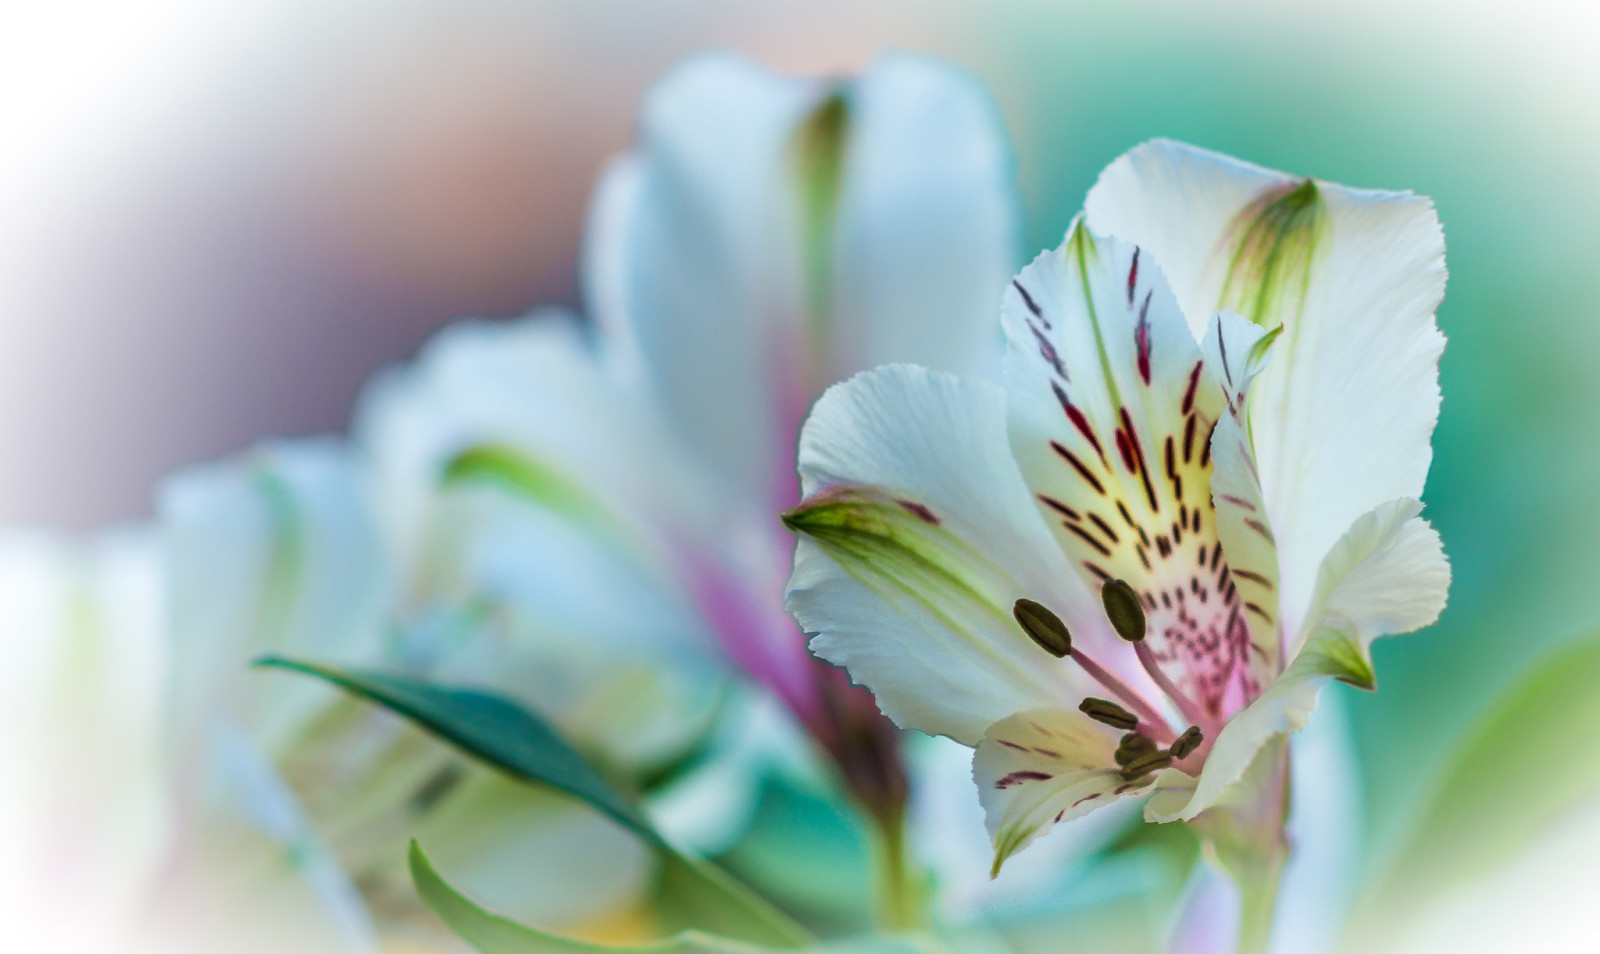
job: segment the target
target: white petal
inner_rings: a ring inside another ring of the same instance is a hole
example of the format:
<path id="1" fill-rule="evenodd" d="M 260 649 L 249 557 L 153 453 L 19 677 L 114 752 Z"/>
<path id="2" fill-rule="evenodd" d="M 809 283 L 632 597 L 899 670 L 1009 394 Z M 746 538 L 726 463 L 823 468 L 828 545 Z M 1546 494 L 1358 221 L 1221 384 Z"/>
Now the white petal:
<path id="1" fill-rule="evenodd" d="M 1010 615 L 1016 599 L 1026 596 L 1052 607 L 1069 619 L 1089 613 L 1061 585 L 1072 576 L 1034 509 L 1004 440 L 1004 395 L 996 386 L 906 366 L 889 366 L 836 385 L 818 402 L 801 436 L 800 467 L 806 502 L 790 519 L 793 526 L 816 524 L 800 539 L 787 604 L 812 639 L 812 649 L 874 692 L 883 711 L 898 723 L 975 746 L 989 725 L 1018 710 L 1049 707 L 1082 698 L 1065 690 L 1080 678 L 1076 668 L 1052 659 L 1020 630 Z"/>
<path id="2" fill-rule="evenodd" d="M 1212 509 L 1210 431 L 1229 406 L 1228 382 L 1216 380 L 1161 278 L 1160 262 L 1125 242 L 1097 238 L 1079 223 L 1060 249 L 1040 256 L 1015 279 L 1004 300 L 1009 443 L 1037 504 L 1083 583 L 1096 591 L 1106 579 L 1124 579 L 1144 598 L 1149 628 L 1149 644 L 1166 675 L 1193 704 L 1184 706 L 1188 718 L 1216 723 L 1259 689 L 1260 680 L 1251 672 L 1251 635 L 1233 585 Z M 1247 383 L 1244 362 L 1251 348 L 1242 341 L 1236 388 Z M 1111 637 L 1101 643 L 1125 657 L 1132 654 Z"/>
<path id="3" fill-rule="evenodd" d="M 777 337 L 797 316 L 787 312 L 798 299 L 792 205 L 782 179 L 790 137 L 821 91 L 818 83 L 782 77 L 731 53 L 696 56 L 668 73 L 647 93 L 640 107 L 638 144 L 602 181 L 591 216 L 585 273 L 590 311 L 610 343 L 634 354 L 628 363 L 662 407 L 666 419 L 734 485 L 762 493 L 777 477 L 773 374 L 793 371 L 796 343 Z M 773 366 L 780 357 L 789 367 Z"/>
<path id="4" fill-rule="evenodd" d="M 1249 668 L 1253 693 L 1277 677 L 1283 655 L 1283 642 L 1278 623 L 1276 543 L 1267 522 L 1247 438 L 1237 419 L 1227 414 L 1218 423 L 1212 439 L 1214 522 L 1230 570 L 1229 583 L 1237 592 L 1235 599 L 1250 635 Z M 1236 711 L 1239 706 L 1231 704 L 1225 711 Z"/>
<path id="5" fill-rule="evenodd" d="M 0 838 L 11 858 L 0 879 L 7 914 L 0 936 L 32 941 L 51 940 L 70 950 L 115 950 L 146 907 L 146 892 L 162 870 L 174 817 L 166 772 L 166 670 L 170 663 L 165 628 L 165 580 L 156 539 L 142 530 L 105 535 L 86 545 L 53 536 L 11 530 L 0 533 L 0 632 L 4 632 L 5 664 L 0 670 L 0 765 Z"/>
<path id="6" fill-rule="evenodd" d="M 934 61 L 905 54 L 886 55 L 859 78 L 839 83 L 781 76 L 734 55 L 716 54 L 694 58 L 661 80 L 642 104 L 639 140 L 603 177 L 590 217 L 585 266 L 586 299 L 622 367 L 659 398 L 671 423 L 737 488 L 777 507 L 793 504 L 792 438 L 807 405 L 828 383 L 887 361 L 913 361 L 940 369 L 990 373 L 999 355 L 992 319 L 997 292 L 1014 266 L 1019 223 L 1012 156 L 994 107 L 974 80 Z"/>
<path id="7" fill-rule="evenodd" d="M 249 660 L 265 652 L 366 664 L 377 656 L 394 589 L 392 570 L 363 487 L 360 466 L 349 451 L 329 440 L 264 445 L 238 459 L 194 468 L 168 479 L 159 490 L 157 508 L 169 565 L 171 592 L 175 723 L 196 733 L 222 713 L 229 713 L 265 751 L 274 752 L 326 703 L 326 689 L 311 682 L 263 678 L 248 671 Z M 201 737 L 189 737 L 180 745 L 195 746 Z"/>
<path id="8" fill-rule="evenodd" d="M 656 409 L 617 387 L 605 373 L 574 319 L 550 310 L 510 322 L 462 322 L 433 337 L 415 362 L 386 370 L 368 388 L 358 405 L 354 432 L 371 459 L 379 512 L 407 563 L 419 564 L 427 515 L 448 466 L 465 451 L 486 444 L 514 448 L 523 466 L 537 473 L 539 504 L 593 528 L 598 535 L 615 534 L 623 546 L 648 548 L 648 532 L 641 536 L 637 517 L 688 529 L 711 527 L 713 509 L 704 478 L 669 437 Z"/>
<path id="9" fill-rule="evenodd" d="M 688 565 L 715 542 L 711 490 L 638 397 L 613 385 L 570 321 L 547 315 L 505 324 L 464 324 L 439 335 L 415 364 L 389 373 L 367 396 L 360 419 L 391 538 L 402 541 L 415 613 L 405 632 L 407 664 L 498 688 L 531 702 L 588 751 L 615 767 L 638 771 L 675 757 L 704 730 L 727 667 L 685 580 Z M 773 599 L 764 605 L 776 649 L 809 679 L 801 639 Z"/>
<path id="10" fill-rule="evenodd" d="M 1087 200 L 1087 214 L 1094 227 L 1142 244 L 1162 262 L 1190 322 L 1197 325 L 1219 307 L 1233 307 L 1264 327 L 1286 326 L 1275 358 L 1254 389 L 1251 430 L 1269 512 L 1280 546 L 1283 614 L 1288 632 L 1299 630 L 1309 610 L 1319 561 L 1354 519 L 1386 500 L 1420 496 L 1431 457 L 1430 440 L 1439 405 L 1437 363 L 1444 341 L 1433 319 L 1445 282 L 1442 232 L 1430 201 L 1407 193 L 1375 192 L 1298 179 L 1177 143 L 1156 141 L 1135 149 L 1107 168 Z"/>
<path id="11" fill-rule="evenodd" d="M 995 106 L 976 79 L 935 59 L 892 52 L 879 58 L 849 91 L 851 131 L 837 217 L 834 257 L 835 374 L 842 376 L 887 362 L 906 362 L 957 373 L 994 377 L 998 371 L 1002 341 L 993 323 L 1000 291 L 1017 267 L 1021 225 L 1012 151 Z"/>
<path id="12" fill-rule="evenodd" d="M 1018 713 L 990 727 L 974 753 L 973 774 L 995 852 L 990 874 L 997 874 L 1005 860 L 1056 824 L 1077 818 L 1129 796 L 1138 797 L 1154 792 L 1150 778 L 1128 781 L 1112 758 L 1117 746 L 1117 733 L 1079 713 L 1056 708 Z"/>
<path id="13" fill-rule="evenodd" d="M 970 924 L 1002 912 L 1023 917 L 1058 910 L 1061 897 L 1102 849 L 1122 835 L 1137 818 L 1139 806 L 1124 798 L 1051 834 L 1050 838 L 1032 845 L 1029 852 L 1009 859 L 997 877 L 990 877 L 994 849 L 984 826 L 985 813 L 973 780 L 973 750 L 949 739 L 914 734 L 907 736 L 903 750 L 911 783 L 908 825 L 915 854 L 932 875 L 937 889 L 933 903 L 944 925 Z"/>
<path id="14" fill-rule="evenodd" d="M 1183 805 L 1164 806 L 1159 820 L 1191 819 L 1221 799 L 1244 772 L 1262 746 L 1274 736 L 1295 732 L 1306 724 L 1323 684 L 1334 678 L 1368 689 L 1375 687 L 1368 648 L 1373 638 L 1383 634 L 1404 632 L 1430 624 L 1442 610 L 1451 575 L 1437 534 L 1418 514 L 1421 504 L 1403 499 L 1387 503 L 1358 519 L 1325 559 L 1318 584 L 1317 612 L 1286 671 L 1263 694 L 1224 727 L 1207 759 L 1193 797 Z"/>
<path id="15" fill-rule="evenodd" d="M 1447 601 L 1451 572 L 1438 533 L 1419 515 L 1423 505 L 1417 500 L 1401 498 L 1379 506 L 1355 521 L 1330 551 L 1320 567 L 1312 611 L 1298 640 L 1301 645 L 1328 631 L 1353 643 L 1370 670 L 1369 646 L 1380 635 L 1411 632 L 1436 622 Z M 1352 672 L 1349 677 L 1362 682 L 1361 674 Z"/>

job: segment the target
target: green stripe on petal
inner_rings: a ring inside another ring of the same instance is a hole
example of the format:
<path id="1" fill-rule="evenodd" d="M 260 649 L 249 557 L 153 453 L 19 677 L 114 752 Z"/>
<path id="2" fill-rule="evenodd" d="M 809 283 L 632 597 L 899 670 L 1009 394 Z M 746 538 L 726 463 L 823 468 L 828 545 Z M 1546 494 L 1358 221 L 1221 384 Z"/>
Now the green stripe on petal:
<path id="1" fill-rule="evenodd" d="M 989 725 L 1019 710 L 1074 704 L 1090 690 L 1080 669 L 1053 658 L 1024 633 L 1010 613 L 1018 598 L 1034 599 L 1069 622 L 1086 621 L 1074 640 L 1099 638 L 1089 620 L 1107 629 L 1087 590 L 1073 590 L 1074 577 L 1038 514 L 1006 445 L 1003 392 L 995 386 L 907 366 L 887 366 L 831 388 L 815 406 L 800 439 L 800 471 L 806 500 L 784 519 L 800 536 L 786 604 L 811 639 L 813 653 L 849 670 L 852 680 L 873 690 L 883 711 L 900 724 L 975 746 Z"/>
<path id="2" fill-rule="evenodd" d="M 1308 179 L 1263 191 L 1252 204 L 1241 211 L 1230 228 L 1235 242 L 1218 307 L 1234 309 L 1260 326 L 1280 324 L 1303 311 L 1317 251 L 1328 228 L 1326 205 L 1314 180 Z"/>
<path id="3" fill-rule="evenodd" d="M 592 525 L 604 525 L 612 519 L 599 501 L 559 470 L 528 451 L 511 445 L 491 442 L 473 445 L 457 454 L 445 465 L 441 482 L 445 488 L 486 481 L 497 483 L 561 515 Z"/>
<path id="4" fill-rule="evenodd" d="M 856 578 L 876 590 L 886 586 L 920 602 L 951 627 L 964 625 L 940 607 L 947 601 L 934 598 L 936 594 L 951 594 L 958 600 L 988 609 L 993 625 L 1009 626 L 1009 614 L 967 581 L 974 563 L 989 573 L 1001 572 L 991 561 L 942 527 L 938 516 L 916 500 L 895 497 L 878 487 L 841 485 L 824 490 L 783 515 L 784 524 L 794 532 L 807 534 Z"/>

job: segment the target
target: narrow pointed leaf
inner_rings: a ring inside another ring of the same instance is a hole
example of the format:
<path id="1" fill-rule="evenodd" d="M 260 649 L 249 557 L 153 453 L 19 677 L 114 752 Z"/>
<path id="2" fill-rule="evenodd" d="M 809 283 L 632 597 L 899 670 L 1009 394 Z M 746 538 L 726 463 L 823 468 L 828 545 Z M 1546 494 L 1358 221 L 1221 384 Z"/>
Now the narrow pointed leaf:
<path id="1" fill-rule="evenodd" d="M 477 690 L 446 687 L 403 676 L 344 668 L 268 655 L 259 659 L 256 665 L 279 668 L 316 677 L 400 714 L 476 758 L 520 778 L 542 782 L 576 796 L 649 841 L 661 844 L 661 839 L 637 808 L 613 789 L 551 726 L 507 698 Z"/>
<path id="2" fill-rule="evenodd" d="M 810 934 L 751 890 L 710 863 L 681 855 L 655 830 L 631 801 L 618 792 L 543 720 L 506 697 L 471 689 L 440 686 L 413 678 L 266 656 L 256 663 L 319 678 L 399 714 L 475 758 L 522 780 L 550 785 L 580 799 L 657 847 L 666 868 L 662 880 L 672 886 L 674 906 L 691 924 L 751 942 L 790 947 L 808 942 Z"/>
<path id="3" fill-rule="evenodd" d="M 410 870 L 420 896 L 450 928 L 484 954 L 702 954 L 763 954 L 784 949 L 751 944 L 700 931 L 685 931 L 661 940 L 625 945 L 604 945 L 550 934 L 486 911 L 457 891 L 438 874 L 419 845 L 413 841 L 409 855 Z M 930 939 L 870 935 L 805 947 L 816 954 L 946 954 L 943 947 Z"/>
<path id="4" fill-rule="evenodd" d="M 412 841 L 409 856 L 410 870 L 419 895 L 450 928 L 484 954 L 586 954 L 590 952 L 658 952 L 662 954 L 706 954 L 710 952 L 752 952 L 762 949 L 699 932 L 685 932 L 670 938 L 638 945 L 618 946 L 602 945 L 549 934 L 486 911 L 458 892 L 439 875 L 417 843 Z"/>

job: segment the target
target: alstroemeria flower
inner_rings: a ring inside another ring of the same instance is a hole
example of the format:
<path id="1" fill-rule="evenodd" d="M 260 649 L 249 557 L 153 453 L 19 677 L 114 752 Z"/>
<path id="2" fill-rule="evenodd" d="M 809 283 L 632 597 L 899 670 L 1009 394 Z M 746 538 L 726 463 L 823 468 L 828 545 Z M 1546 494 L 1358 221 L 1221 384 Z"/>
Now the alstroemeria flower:
<path id="1" fill-rule="evenodd" d="M 1126 798 L 1149 796 L 1147 819 L 1193 821 L 1214 808 L 1281 825 L 1284 773 L 1268 741 L 1301 728 L 1329 678 L 1372 689 L 1371 640 L 1431 624 L 1444 605 L 1450 574 L 1438 536 L 1418 514 L 1438 404 L 1437 361 L 1443 341 L 1432 319 L 1444 282 L 1442 235 L 1428 201 L 1295 178 L 1180 145 L 1158 141 L 1136 149 L 1107 169 L 1061 247 L 1040 256 L 1005 289 L 1002 321 L 1008 341 L 1004 387 L 907 366 L 882 367 L 829 390 L 805 424 L 799 455 L 805 502 L 785 518 L 801 535 L 788 603 L 821 656 L 847 668 L 895 721 L 974 746 L 974 770 L 999 864 L 1052 826 Z"/>
<path id="2" fill-rule="evenodd" d="M 528 653 L 567 651 L 566 695 L 581 695 L 632 662 L 668 671 L 702 667 L 710 648 L 720 675 L 740 670 L 777 699 L 835 759 L 857 795 L 875 811 L 897 812 L 904 793 L 891 728 L 839 673 L 813 659 L 779 599 L 792 549 L 773 512 L 798 502 L 794 435 L 807 406 L 829 383 L 887 360 L 915 360 L 967 374 L 997 371 L 1001 339 L 989 318 L 989 289 L 1013 271 L 1017 217 L 1010 151 L 991 104 L 975 84 L 950 68 L 913 56 L 886 56 L 859 77 L 839 81 L 779 76 L 734 56 L 710 54 L 673 70 L 643 100 L 636 144 L 610 167 L 598 187 L 586 240 L 585 291 L 598 338 L 551 314 L 510 326 L 467 326 L 444 333 L 415 366 L 393 373 L 365 402 L 356 435 L 373 456 L 384 518 L 400 529 L 406 559 L 421 568 L 411 600 L 493 606 Z M 640 741 L 636 718 L 607 736 L 616 746 Z"/>

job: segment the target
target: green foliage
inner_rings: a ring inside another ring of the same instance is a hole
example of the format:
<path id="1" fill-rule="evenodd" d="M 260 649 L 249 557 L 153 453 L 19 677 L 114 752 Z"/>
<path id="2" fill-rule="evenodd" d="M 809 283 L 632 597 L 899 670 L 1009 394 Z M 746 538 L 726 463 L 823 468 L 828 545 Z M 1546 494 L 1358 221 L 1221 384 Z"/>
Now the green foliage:
<path id="1" fill-rule="evenodd" d="M 806 931 L 743 885 L 712 864 L 679 854 L 650 824 L 643 814 L 585 761 L 551 726 L 507 698 L 478 690 L 440 686 L 409 677 L 355 670 L 268 656 L 256 663 L 313 676 L 392 710 L 473 757 L 520 780 L 549 785 L 577 797 L 656 847 L 663 862 L 662 883 L 667 886 L 674 914 L 696 927 L 753 943 L 792 948 L 811 939 Z M 587 947 L 545 947 L 526 950 L 583 950 Z M 486 951 L 523 949 L 482 947 Z M 453 925 L 443 910 L 438 914 Z"/>
<path id="2" fill-rule="evenodd" d="M 421 848 L 413 843 L 408 857 L 413 878 L 420 895 L 450 928 L 485 954 L 595 954 L 602 951 L 617 954 L 753 954 L 789 949 L 741 942 L 692 929 L 661 940 L 631 945 L 605 945 L 554 936 L 485 911 L 451 887 L 432 867 Z M 871 936 L 810 946 L 818 954 L 942 954 L 942 947 L 926 939 Z"/>
<path id="3" fill-rule="evenodd" d="M 1590 636 L 1560 650 L 1531 668 L 1488 706 L 1445 763 L 1410 830 L 1378 876 L 1368 879 L 1357 930 L 1390 931 L 1407 915 L 1452 886 L 1485 873 L 1509 858 L 1533 837 L 1585 801 L 1600 796 L 1600 677 L 1600 636 Z"/>

